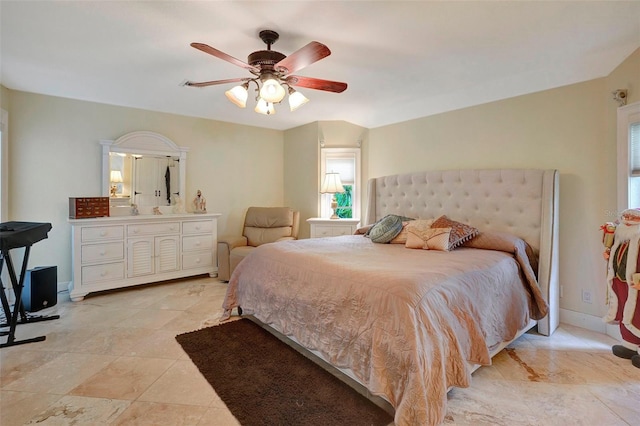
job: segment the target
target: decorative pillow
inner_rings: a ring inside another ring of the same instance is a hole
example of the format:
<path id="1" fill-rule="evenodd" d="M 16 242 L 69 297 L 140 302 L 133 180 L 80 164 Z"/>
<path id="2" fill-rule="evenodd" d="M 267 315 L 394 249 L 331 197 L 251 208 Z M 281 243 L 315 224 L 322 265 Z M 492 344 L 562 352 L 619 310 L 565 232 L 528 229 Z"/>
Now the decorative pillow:
<path id="1" fill-rule="evenodd" d="M 354 234 L 355 235 L 368 235 L 369 230 L 370 230 L 373 225 L 368 225 L 363 227 L 357 228 Z"/>
<path id="2" fill-rule="evenodd" d="M 407 227 L 407 240 L 405 244 L 405 247 L 409 248 L 431 250 L 448 251 L 450 233 L 452 229 L 450 228 L 433 228 L 425 224 L 414 224 L 412 221 Z"/>
<path id="3" fill-rule="evenodd" d="M 394 238 L 389 242 L 392 244 L 406 244 L 407 238 L 407 225 L 412 222 L 420 222 L 420 226 L 430 227 L 433 222 L 433 219 L 424 220 L 422 219 L 418 219 L 414 221 L 403 221 L 402 224 L 403 226 L 401 232 Z"/>
<path id="4" fill-rule="evenodd" d="M 469 225 L 449 219 L 445 214 L 434 221 L 432 225 L 433 228 L 451 228 L 448 250 L 452 250 L 476 236 L 479 232 L 479 230 Z"/>
<path id="5" fill-rule="evenodd" d="M 411 220 L 413 219 L 391 214 L 384 217 L 373 225 L 367 234 L 372 241 L 376 243 L 388 243 L 402 231 L 402 221 Z"/>

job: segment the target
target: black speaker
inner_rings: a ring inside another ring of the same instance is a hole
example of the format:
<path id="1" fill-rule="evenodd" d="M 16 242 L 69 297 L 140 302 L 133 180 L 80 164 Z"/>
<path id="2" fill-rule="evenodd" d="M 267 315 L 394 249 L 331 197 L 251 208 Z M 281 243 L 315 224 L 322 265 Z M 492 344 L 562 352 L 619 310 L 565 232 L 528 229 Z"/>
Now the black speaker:
<path id="1" fill-rule="evenodd" d="M 22 296 L 22 305 L 26 311 L 35 312 L 53 306 L 57 304 L 57 266 L 48 266 L 44 267 L 38 267 L 26 271 Z"/>

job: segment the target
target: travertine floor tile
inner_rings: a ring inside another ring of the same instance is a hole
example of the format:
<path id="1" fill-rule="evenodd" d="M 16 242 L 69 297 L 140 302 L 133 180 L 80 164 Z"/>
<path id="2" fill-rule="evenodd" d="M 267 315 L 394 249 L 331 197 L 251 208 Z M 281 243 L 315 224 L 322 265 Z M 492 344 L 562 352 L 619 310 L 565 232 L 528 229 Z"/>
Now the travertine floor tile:
<path id="1" fill-rule="evenodd" d="M 64 396 L 59 395 L 16 391 L 10 391 L 2 390 L 0 393 L 0 425 L 5 426 L 21 426 Z"/>
<path id="2" fill-rule="evenodd" d="M 205 407 L 171 404 L 143 402 L 134 402 L 111 424 L 115 426 L 158 425 L 184 426 L 197 425 L 203 417 L 203 415 L 209 410 Z M 204 423 L 209 426 L 216 425 L 229 425 L 232 423 Z M 230 414 L 227 409 L 226 413 L 232 420 L 236 420 Z"/>
<path id="3" fill-rule="evenodd" d="M 45 410 L 34 417 L 27 424 L 33 424 L 58 426 L 77 425 L 107 425 L 114 421 L 126 408 L 131 402 L 112 399 L 92 398 L 68 395 L 61 398 Z"/>
<path id="4" fill-rule="evenodd" d="M 54 394 L 67 394 L 74 388 L 116 359 L 116 357 L 105 355 L 82 354 L 70 353 L 64 353 L 12 382 L 2 388 L 6 390 L 11 390 L 33 392 L 44 392 Z"/>
<path id="5" fill-rule="evenodd" d="M 139 401 L 156 402 L 174 404 L 194 405 L 208 407 L 217 399 L 219 399 L 210 385 L 199 372 L 193 363 L 189 360 L 178 360 L 154 383 L 138 398 Z"/>
<path id="6" fill-rule="evenodd" d="M 128 357 L 122 357 L 115 360 L 69 392 L 70 395 L 127 400 L 135 400 L 173 364 L 174 360 L 163 359 Z"/>

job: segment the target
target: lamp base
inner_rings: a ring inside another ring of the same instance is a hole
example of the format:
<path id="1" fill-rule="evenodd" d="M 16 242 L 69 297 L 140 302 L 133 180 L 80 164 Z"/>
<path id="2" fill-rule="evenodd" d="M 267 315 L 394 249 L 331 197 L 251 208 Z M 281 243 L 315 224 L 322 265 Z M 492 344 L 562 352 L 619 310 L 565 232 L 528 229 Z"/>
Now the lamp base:
<path id="1" fill-rule="evenodd" d="M 331 217 L 329 218 L 332 219 L 338 219 L 340 218 L 336 213 L 337 207 L 337 201 L 334 195 L 330 206 L 333 212 Z"/>

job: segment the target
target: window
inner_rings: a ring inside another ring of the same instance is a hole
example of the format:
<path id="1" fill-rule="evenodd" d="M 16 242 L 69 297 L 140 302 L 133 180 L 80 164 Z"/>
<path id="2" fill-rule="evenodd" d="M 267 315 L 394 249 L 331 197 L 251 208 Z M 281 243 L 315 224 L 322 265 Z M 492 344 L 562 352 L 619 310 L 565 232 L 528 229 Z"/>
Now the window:
<path id="1" fill-rule="evenodd" d="M 335 213 L 342 218 L 360 218 L 360 193 L 361 189 L 360 180 L 360 148 L 323 148 L 321 151 L 320 186 L 326 173 L 331 172 L 335 172 L 339 173 L 345 192 L 335 194 L 338 207 Z M 327 218 L 333 214 L 330 206 L 333 194 L 320 194 L 320 217 Z"/>
<path id="2" fill-rule="evenodd" d="M 628 208 L 636 208 L 640 207 L 640 101 L 618 109 L 617 117 L 618 159 L 618 212 Z"/>

